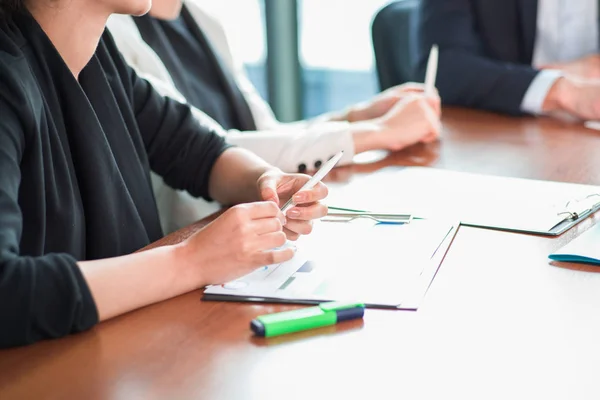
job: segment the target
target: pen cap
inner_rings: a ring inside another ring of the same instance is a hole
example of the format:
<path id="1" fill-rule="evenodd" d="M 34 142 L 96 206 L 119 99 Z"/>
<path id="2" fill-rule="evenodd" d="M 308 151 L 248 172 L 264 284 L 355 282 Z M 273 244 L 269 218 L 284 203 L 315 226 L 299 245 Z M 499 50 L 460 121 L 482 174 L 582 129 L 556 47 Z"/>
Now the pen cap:
<path id="1" fill-rule="evenodd" d="M 337 323 L 356 319 L 363 318 L 364 314 L 364 307 L 357 307 L 353 308 L 343 309 L 336 311 Z"/>
<path id="2" fill-rule="evenodd" d="M 323 311 L 328 312 L 335 312 L 336 318 L 337 323 L 351 320 L 361 318 L 364 316 L 364 312 L 365 306 L 363 303 L 341 302 L 326 302 L 328 303 L 323 303 L 319 306 Z"/>

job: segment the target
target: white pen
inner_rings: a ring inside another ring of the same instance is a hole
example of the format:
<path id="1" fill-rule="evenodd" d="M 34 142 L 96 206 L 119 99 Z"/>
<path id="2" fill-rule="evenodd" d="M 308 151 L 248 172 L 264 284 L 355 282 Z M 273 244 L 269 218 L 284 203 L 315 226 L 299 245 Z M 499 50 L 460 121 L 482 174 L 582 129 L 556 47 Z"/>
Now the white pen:
<path id="1" fill-rule="evenodd" d="M 314 176 L 301 187 L 297 193 L 301 191 L 311 189 L 325 177 L 333 168 L 339 161 L 342 157 L 344 153 L 342 150 L 325 163 L 323 165 L 314 175 Z M 285 216 L 286 212 L 297 204 L 293 202 L 293 195 L 283 206 L 281 210 Z"/>
<path id="2" fill-rule="evenodd" d="M 432 96 L 434 92 L 436 81 L 437 74 L 439 53 L 438 46 L 434 44 L 431 49 L 428 61 L 424 85 L 425 85 L 425 96 Z"/>

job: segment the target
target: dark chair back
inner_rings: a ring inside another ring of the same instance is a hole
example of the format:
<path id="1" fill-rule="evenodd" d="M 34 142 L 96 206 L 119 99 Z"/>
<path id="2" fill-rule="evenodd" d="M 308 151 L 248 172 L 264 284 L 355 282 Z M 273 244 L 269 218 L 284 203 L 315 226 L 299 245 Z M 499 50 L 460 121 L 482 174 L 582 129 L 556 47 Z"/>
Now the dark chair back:
<path id="1" fill-rule="evenodd" d="M 418 24 L 419 0 L 400 0 L 389 4 L 379 10 L 372 22 L 372 39 L 379 84 L 382 91 L 390 87 L 410 81 L 415 79 L 414 74 L 417 62 L 418 30 Z"/>

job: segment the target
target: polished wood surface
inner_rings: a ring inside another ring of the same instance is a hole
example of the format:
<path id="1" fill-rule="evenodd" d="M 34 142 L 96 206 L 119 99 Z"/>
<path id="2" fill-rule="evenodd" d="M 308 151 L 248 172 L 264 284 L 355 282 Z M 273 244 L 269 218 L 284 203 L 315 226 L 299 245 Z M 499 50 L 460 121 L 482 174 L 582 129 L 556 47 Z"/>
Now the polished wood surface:
<path id="1" fill-rule="evenodd" d="M 0 399 L 156 399 L 272 399 L 307 398 L 506 399 L 600 399 L 600 268 L 548 262 L 547 255 L 590 227 L 598 217 L 593 217 L 557 238 L 551 238 L 461 227 L 459 232 L 422 305 L 418 312 L 368 310 L 363 321 L 267 340 L 253 338 L 247 324 L 258 315 L 287 309 L 293 306 L 202 302 L 200 290 L 102 323 L 88 332 L 23 348 L 0 351 Z M 393 165 L 424 165 L 462 171 L 600 185 L 600 133 L 577 125 L 533 118 L 518 119 L 451 108 L 444 113 L 445 130 L 442 142 L 398 152 L 376 162 L 337 169 L 332 173 L 333 185 L 352 184 L 353 178 Z M 178 242 L 203 225 L 199 223 L 155 243 L 160 246 Z"/>

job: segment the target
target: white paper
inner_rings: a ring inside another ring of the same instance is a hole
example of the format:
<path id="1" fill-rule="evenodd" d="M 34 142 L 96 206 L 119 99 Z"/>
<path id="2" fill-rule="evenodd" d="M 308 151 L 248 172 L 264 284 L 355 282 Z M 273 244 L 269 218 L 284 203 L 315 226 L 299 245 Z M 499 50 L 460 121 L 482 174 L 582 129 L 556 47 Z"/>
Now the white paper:
<path id="1" fill-rule="evenodd" d="M 456 227 L 452 224 L 427 221 L 416 221 L 406 225 L 376 225 L 366 220 L 350 223 L 323 222 L 319 224 L 311 235 L 304 237 L 297 245 L 298 249 L 293 260 L 281 264 L 263 267 L 233 282 L 207 288 L 205 294 L 292 300 L 337 301 L 346 300 L 386 306 L 401 306 L 404 301 L 416 305 L 423 296 L 438 268 L 446 248 L 438 250 L 440 245 Z M 426 283 L 421 282 L 421 276 L 428 278 Z"/>

